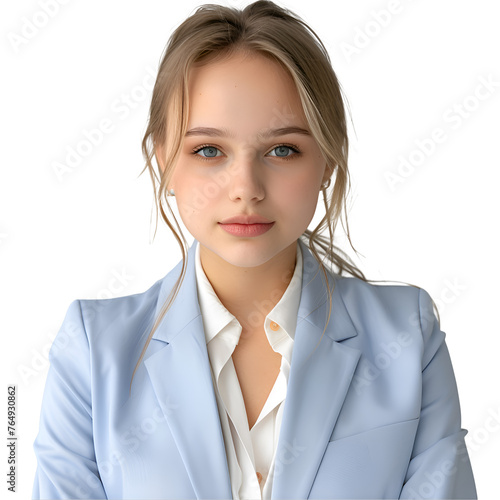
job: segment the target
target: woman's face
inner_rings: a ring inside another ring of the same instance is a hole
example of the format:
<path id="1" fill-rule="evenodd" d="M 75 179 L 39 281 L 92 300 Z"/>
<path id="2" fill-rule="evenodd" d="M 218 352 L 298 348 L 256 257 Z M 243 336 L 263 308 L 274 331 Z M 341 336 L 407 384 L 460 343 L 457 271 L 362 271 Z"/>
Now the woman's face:
<path id="1" fill-rule="evenodd" d="M 190 100 L 188 130 L 169 187 L 174 189 L 180 216 L 187 229 L 201 244 L 200 250 L 212 252 L 234 266 L 253 267 L 267 262 L 291 247 L 307 228 L 314 215 L 322 182 L 327 178 L 325 173 L 326 161 L 308 128 L 297 91 L 291 78 L 278 64 L 260 55 L 238 53 L 225 60 L 192 69 L 190 74 L 189 91 Z M 262 216 L 275 223 L 268 231 L 258 236 L 236 236 L 225 231 L 220 224 L 224 219 L 241 214 Z M 295 127 L 306 131 L 278 131 L 286 127 Z M 217 129 L 213 133 L 196 129 Z"/>

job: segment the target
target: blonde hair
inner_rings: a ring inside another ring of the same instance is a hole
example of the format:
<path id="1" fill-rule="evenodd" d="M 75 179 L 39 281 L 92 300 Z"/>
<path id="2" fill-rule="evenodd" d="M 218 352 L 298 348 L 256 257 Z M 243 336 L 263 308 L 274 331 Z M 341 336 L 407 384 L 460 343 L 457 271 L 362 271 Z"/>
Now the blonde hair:
<path id="1" fill-rule="evenodd" d="M 334 244 L 333 237 L 338 222 L 346 208 L 346 198 L 350 188 L 348 165 L 348 140 L 345 110 L 340 85 L 332 67 L 328 52 L 316 33 L 298 16 L 270 1 L 259 0 L 240 10 L 215 4 L 203 4 L 175 30 L 168 41 L 159 69 L 153 92 L 149 113 L 149 123 L 142 142 L 142 151 L 147 163 L 141 174 L 148 168 L 152 181 L 157 211 L 159 202 L 161 215 L 179 243 L 182 254 L 182 271 L 156 319 L 133 372 L 132 379 L 157 328 L 176 297 L 185 275 L 188 245 L 165 195 L 187 130 L 189 102 L 188 87 L 189 70 L 194 65 L 198 66 L 230 56 L 237 51 L 256 53 L 272 59 L 287 71 L 295 83 L 310 130 L 325 158 L 331 175 L 327 187 L 322 186 L 325 214 L 313 231 L 306 230 L 301 237 L 311 250 L 323 273 L 328 291 L 330 307 L 323 335 L 330 318 L 332 305 L 332 296 L 323 259 L 329 261 L 331 271 L 340 275 L 348 274 L 368 282 L 364 275 L 344 252 Z M 164 200 L 181 234 L 185 247 L 164 210 L 162 200 Z M 159 178 L 152 163 L 153 155 L 163 168 L 158 168 Z M 347 219 L 345 230 L 351 247 L 357 253 L 351 241 Z M 334 174 L 334 184 L 331 192 L 326 191 Z M 319 233 L 328 228 L 328 238 Z"/>

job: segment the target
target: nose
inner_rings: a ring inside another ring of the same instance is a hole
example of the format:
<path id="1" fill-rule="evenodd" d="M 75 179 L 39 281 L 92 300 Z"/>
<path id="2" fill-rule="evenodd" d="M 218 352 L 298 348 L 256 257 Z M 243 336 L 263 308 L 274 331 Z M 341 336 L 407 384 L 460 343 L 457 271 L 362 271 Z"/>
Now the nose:
<path id="1" fill-rule="evenodd" d="M 249 147 L 245 147 L 234 159 L 229 167 L 229 174 L 228 193 L 231 200 L 235 200 L 240 199 L 246 201 L 261 201 L 265 196 L 265 186 L 266 184 L 265 171 L 254 150 Z"/>

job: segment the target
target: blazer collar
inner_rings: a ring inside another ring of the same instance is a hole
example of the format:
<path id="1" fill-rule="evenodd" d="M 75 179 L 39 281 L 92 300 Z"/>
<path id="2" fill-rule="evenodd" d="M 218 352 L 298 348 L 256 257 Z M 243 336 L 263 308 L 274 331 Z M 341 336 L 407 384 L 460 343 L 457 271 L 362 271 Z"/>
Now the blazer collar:
<path id="1" fill-rule="evenodd" d="M 283 415 L 275 460 L 272 498 L 307 498 L 344 401 L 360 356 L 360 351 L 340 342 L 356 336 L 357 332 L 344 302 L 343 278 L 327 272 L 329 287 L 333 288 L 331 317 L 323 336 L 329 308 L 328 293 L 324 284 L 324 276 L 317 262 L 305 243 L 299 239 L 303 258 L 303 269 L 301 295 L 297 317 L 297 324 Z M 155 332 L 144 361 L 154 390 L 192 482 L 192 487 L 199 498 L 232 498 L 225 447 L 216 399 L 200 309 L 198 302 L 194 261 L 197 242 L 195 239 L 187 254 L 187 265 L 184 280 L 175 300 Z M 182 270 L 182 260 L 162 279 L 156 307 L 156 318 Z"/>
<path id="2" fill-rule="evenodd" d="M 171 343 L 176 336 L 188 323 L 201 314 L 197 296 L 197 287 L 195 271 L 196 246 L 200 243 L 195 239 L 187 252 L 186 265 L 186 270 L 183 283 L 172 306 L 167 312 L 162 322 L 153 335 L 154 339 Z M 306 244 L 299 238 L 299 244 L 302 251 L 303 267 L 301 299 L 298 311 L 298 322 L 306 319 L 322 329 L 325 325 L 329 309 L 328 293 L 324 285 L 324 276 L 319 265 Z M 336 325 L 328 326 L 326 334 L 335 341 L 340 341 L 358 335 L 351 320 L 343 299 L 341 290 L 342 280 L 340 276 L 328 272 L 329 286 L 332 290 L 332 308 L 330 325 L 335 313 Z M 159 316 L 162 307 L 182 270 L 182 260 L 162 279 L 155 312 L 155 318 Z M 183 307 L 178 306 L 183 303 Z"/>

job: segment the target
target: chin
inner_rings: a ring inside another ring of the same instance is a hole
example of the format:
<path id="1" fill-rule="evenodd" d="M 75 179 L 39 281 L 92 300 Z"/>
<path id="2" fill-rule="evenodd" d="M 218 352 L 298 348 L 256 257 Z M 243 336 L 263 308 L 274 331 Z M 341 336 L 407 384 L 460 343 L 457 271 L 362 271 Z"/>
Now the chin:
<path id="1" fill-rule="evenodd" d="M 251 247 L 251 245 L 255 245 L 256 242 L 246 240 L 245 242 L 241 241 L 232 249 L 228 249 L 226 245 L 223 249 L 219 244 L 213 249 L 210 250 L 225 262 L 236 267 L 247 268 L 252 268 L 260 266 L 264 264 L 274 257 L 277 253 L 274 248 Z"/>

